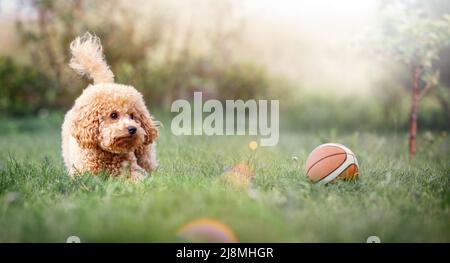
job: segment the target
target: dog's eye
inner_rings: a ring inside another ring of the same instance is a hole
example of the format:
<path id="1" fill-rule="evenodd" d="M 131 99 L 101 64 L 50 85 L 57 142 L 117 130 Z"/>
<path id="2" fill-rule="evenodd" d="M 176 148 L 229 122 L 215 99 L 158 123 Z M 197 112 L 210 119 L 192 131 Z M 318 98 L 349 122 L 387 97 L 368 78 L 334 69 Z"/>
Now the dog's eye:
<path id="1" fill-rule="evenodd" d="M 130 113 L 132 114 L 129 114 L 130 119 L 134 120 L 132 119 L 134 119 L 134 114 Z"/>
<path id="2" fill-rule="evenodd" d="M 118 118 L 118 114 L 116 112 L 112 112 L 110 115 L 111 119 L 117 119 Z"/>

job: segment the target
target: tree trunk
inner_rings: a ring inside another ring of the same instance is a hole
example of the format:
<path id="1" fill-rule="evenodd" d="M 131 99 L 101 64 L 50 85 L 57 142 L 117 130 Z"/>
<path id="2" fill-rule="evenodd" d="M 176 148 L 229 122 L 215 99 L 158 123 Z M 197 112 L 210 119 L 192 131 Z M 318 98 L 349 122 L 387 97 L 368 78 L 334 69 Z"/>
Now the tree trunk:
<path id="1" fill-rule="evenodd" d="M 413 70 L 412 79 L 413 77 L 412 98 L 410 113 L 410 117 L 409 138 L 409 156 L 410 160 L 412 160 L 416 151 L 416 147 L 417 125 L 417 117 L 419 97 L 419 85 L 421 76 L 423 71 L 421 66 L 415 66 Z"/>

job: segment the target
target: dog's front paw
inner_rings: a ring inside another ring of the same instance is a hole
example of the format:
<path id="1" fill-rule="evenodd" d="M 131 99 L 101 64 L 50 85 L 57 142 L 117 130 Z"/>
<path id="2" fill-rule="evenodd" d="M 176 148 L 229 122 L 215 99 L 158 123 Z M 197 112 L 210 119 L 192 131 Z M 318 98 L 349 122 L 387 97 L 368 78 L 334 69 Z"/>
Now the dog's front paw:
<path id="1" fill-rule="evenodd" d="M 139 182 L 144 180 L 148 175 L 148 173 L 143 169 L 139 168 L 137 169 L 133 169 L 130 174 L 130 180 L 135 182 Z"/>

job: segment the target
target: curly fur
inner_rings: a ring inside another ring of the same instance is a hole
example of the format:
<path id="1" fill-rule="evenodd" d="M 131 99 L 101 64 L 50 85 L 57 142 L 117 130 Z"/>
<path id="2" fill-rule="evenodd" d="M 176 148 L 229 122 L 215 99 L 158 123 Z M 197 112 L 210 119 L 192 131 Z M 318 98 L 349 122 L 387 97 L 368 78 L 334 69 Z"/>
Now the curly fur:
<path id="1" fill-rule="evenodd" d="M 117 175 L 128 172 L 133 178 L 139 178 L 155 169 L 157 165 L 156 161 L 155 140 L 158 136 L 157 122 L 153 120 L 145 105 L 142 95 L 134 87 L 113 83 L 113 75 L 103 57 L 101 44 L 99 39 L 88 33 L 81 37 L 76 38 L 71 44 L 72 58 L 70 66 L 80 74 L 91 76 L 96 84 L 88 86 L 76 100 L 74 105 L 66 114 L 62 128 L 62 153 L 69 175 L 73 175 L 85 172 L 97 173 L 105 171 L 112 175 Z M 131 135 L 129 131 L 130 126 L 136 128 L 136 132 Z"/>
<path id="2" fill-rule="evenodd" d="M 81 37 L 77 37 L 70 45 L 70 49 L 72 54 L 72 58 L 69 65 L 74 70 L 81 75 L 85 75 L 89 78 L 94 80 L 94 84 L 101 83 L 114 83 L 114 76 L 112 72 L 106 62 L 102 50 L 102 46 L 99 38 L 87 32 Z"/>

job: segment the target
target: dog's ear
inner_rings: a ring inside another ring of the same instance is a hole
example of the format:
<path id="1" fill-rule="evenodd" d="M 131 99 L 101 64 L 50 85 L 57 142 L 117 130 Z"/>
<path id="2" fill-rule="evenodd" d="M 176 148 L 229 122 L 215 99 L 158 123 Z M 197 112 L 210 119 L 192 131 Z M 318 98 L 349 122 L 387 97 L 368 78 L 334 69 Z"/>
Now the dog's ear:
<path id="1" fill-rule="evenodd" d="M 75 111 L 75 116 L 72 125 L 72 135 L 77 141 L 80 147 L 84 149 L 92 149 L 98 146 L 99 129 L 99 121 L 100 123 L 98 111 L 96 111 L 87 106 L 85 106 Z"/>
<path id="2" fill-rule="evenodd" d="M 141 125 L 145 132 L 144 140 L 144 144 L 147 145 L 154 142 L 154 141 L 159 135 L 158 128 L 159 124 L 160 123 L 154 120 L 153 120 L 148 111 L 145 107 L 140 107 L 142 108 L 138 108 L 137 113 L 135 117 L 137 120 Z"/>

